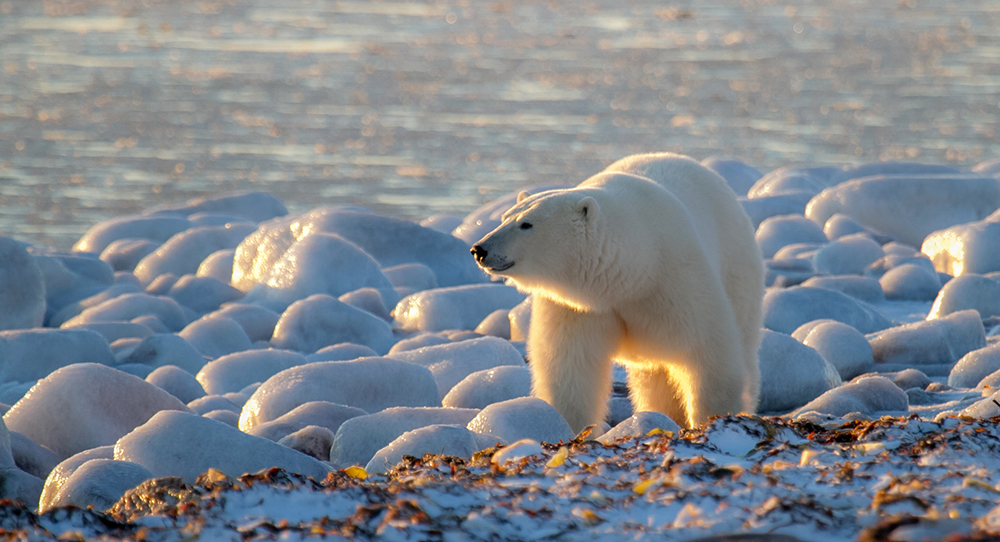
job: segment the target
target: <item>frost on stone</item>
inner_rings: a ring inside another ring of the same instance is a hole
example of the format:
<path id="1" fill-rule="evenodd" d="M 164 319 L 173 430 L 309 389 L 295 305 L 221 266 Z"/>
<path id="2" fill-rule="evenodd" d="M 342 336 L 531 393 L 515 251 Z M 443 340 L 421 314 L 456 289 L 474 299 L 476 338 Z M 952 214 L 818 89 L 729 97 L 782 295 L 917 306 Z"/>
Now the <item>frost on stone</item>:
<path id="1" fill-rule="evenodd" d="M 868 336 L 876 364 L 886 363 L 912 365 L 953 363 L 969 352 L 986 346 L 985 330 L 978 312 L 971 310 L 966 310 L 933 320 L 903 325 L 882 331 Z"/>
<path id="2" fill-rule="evenodd" d="M 553 443 L 572 440 L 574 434 L 568 423 L 553 407 L 543 400 L 532 397 L 524 397 L 493 404 L 483 409 L 466 427 L 473 432 L 487 434 L 511 443 L 526 438 L 544 442 Z"/>
<path id="3" fill-rule="evenodd" d="M 525 366 L 511 365 L 481 370 L 470 374 L 449 390 L 442 400 L 442 404 L 447 407 L 482 409 L 491 404 L 516 398 L 531 396 L 531 377 L 530 370 Z"/>
<path id="4" fill-rule="evenodd" d="M 766 218 L 757 229 L 755 235 L 755 240 L 760 247 L 764 258 L 771 258 L 783 247 L 797 243 L 810 243 L 825 244 L 828 240 L 821 227 L 814 222 L 800 215 L 783 215 Z"/>
<path id="5" fill-rule="evenodd" d="M 401 461 L 404 455 L 421 457 L 428 453 L 437 455 L 452 456 L 469 459 L 476 452 L 480 450 L 480 442 L 476 434 L 461 425 L 432 425 L 405 432 L 383 448 L 376 452 L 365 468 L 368 473 L 378 473 L 387 471 L 393 466 Z"/>
<path id="6" fill-rule="evenodd" d="M 891 327 L 892 323 L 882 315 L 872 306 L 840 292 L 819 288 L 801 286 L 784 289 L 772 289 L 765 294 L 763 302 L 764 327 L 774 331 L 789 334 L 803 324 L 820 319 L 832 319 L 849 325 L 864 333 L 872 333 Z"/>
<path id="7" fill-rule="evenodd" d="M 221 394 L 240 391 L 252 383 L 265 381 L 283 370 L 310 362 L 302 355 L 292 351 L 276 349 L 263 349 L 238 352 L 222 356 L 207 364 L 197 373 L 197 380 L 208 394 Z"/>
<path id="8" fill-rule="evenodd" d="M 366 346 L 380 354 L 387 353 L 395 341 L 392 329 L 386 321 L 368 312 L 349 305 L 325 294 L 316 294 L 295 302 L 284 311 L 276 325 L 270 342 L 272 346 L 308 353 L 313 353 L 327 346 L 348 342 Z"/>
<path id="9" fill-rule="evenodd" d="M 78 363 L 96 363 L 109 366 L 117 364 L 106 339 L 95 331 L 80 329 L 58 329 L 37 328 L 24 330 L 0 331 L 0 383 L 33 381 L 40 379 L 61 368 Z"/>
<path id="10" fill-rule="evenodd" d="M 955 388 L 977 388 L 982 380 L 993 373 L 1000 370 L 1000 344 L 994 343 L 986 347 L 974 350 L 964 355 L 955 365 L 949 374 L 947 382 L 948 386 Z"/>
<path id="11" fill-rule="evenodd" d="M 842 381 L 835 367 L 827 361 L 814 349 L 802 344 L 790 336 L 765 330 L 759 352 L 761 376 L 761 390 L 758 412 L 782 412 L 801 406 L 825 392 L 840 385 Z"/>
<path id="12" fill-rule="evenodd" d="M 396 407 L 372 414 L 355 417 L 345 421 L 337 430 L 329 458 L 332 463 L 341 467 L 345 467 L 355 464 L 366 465 L 379 450 L 387 446 L 406 432 L 427 426 L 444 424 L 465 426 L 479 414 L 478 409 L 450 408 L 416 408 Z"/>
<path id="13" fill-rule="evenodd" d="M 1000 283 L 984 276 L 976 274 L 966 273 L 949 281 L 941 288 L 927 317 L 928 320 L 938 319 L 957 312 L 973 309 L 984 319 L 1000 315 Z"/>
<path id="14" fill-rule="evenodd" d="M 899 412 L 906 412 L 910 406 L 906 393 L 890 380 L 880 376 L 873 376 L 860 379 L 831 390 L 825 393 L 801 407 L 797 413 L 816 412 L 840 417 L 852 413 L 857 412 L 863 415 L 871 415 L 882 411 Z"/>
<path id="15" fill-rule="evenodd" d="M 453 387 L 474 372 L 504 366 L 525 367 L 525 362 L 520 353 L 507 341 L 494 337 L 484 337 L 458 342 L 426 347 L 405 352 L 394 353 L 389 356 L 394 359 L 427 367 L 433 375 L 441 397 L 446 396 Z"/>
<path id="16" fill-rule="evenodd" d="M 245 224 L 228 224 L 224 226 L 213 226 L 193 228 L 174 235 L 152 253 L 143 258 L 135 267 L 134 273 L 143 285 L 149 285 L 159 276 L 165 274 L 173 274 L 179 277 L 188 274 L 195 274 L 203 261 L 213 253 L 219 250 L 235 248 L 248 235 L 255 231 L 255 225 Z"/>

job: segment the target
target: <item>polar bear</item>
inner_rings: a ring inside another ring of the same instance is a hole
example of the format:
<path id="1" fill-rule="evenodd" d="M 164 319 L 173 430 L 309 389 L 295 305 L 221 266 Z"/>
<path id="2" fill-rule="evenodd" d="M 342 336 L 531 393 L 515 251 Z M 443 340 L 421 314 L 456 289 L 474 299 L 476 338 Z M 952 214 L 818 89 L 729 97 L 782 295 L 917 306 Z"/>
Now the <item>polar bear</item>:
<path id="1" fill-rule="evenodd" d="M 761 386 L 757 352 L 761 335 L 764 267 L 751 223 L 726 181 L 691 158 L 666 152 L 625 157 L 574 188 L 519 195 L 516 204 L 503 215 L 502 223 L 471 248 L 479 265 L 492 276 L 505 277 L 520 290 L 534 295 L 527 347 L 532 375 L 532 392 L 555 407 L 576 431 L 605 420 L 613 360 L 625 366 L 635 411 L 658 411 L 691 428 L 713 415 L 754 411 Z"/>

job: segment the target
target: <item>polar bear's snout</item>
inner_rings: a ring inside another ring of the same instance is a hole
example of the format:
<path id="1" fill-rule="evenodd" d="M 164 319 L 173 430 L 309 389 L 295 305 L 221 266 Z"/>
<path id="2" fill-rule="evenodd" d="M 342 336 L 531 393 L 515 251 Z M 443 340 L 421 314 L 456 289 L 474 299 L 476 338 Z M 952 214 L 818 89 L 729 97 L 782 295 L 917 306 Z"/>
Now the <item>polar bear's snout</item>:
<path id="1" fill-rule="evenodd" d="M 474 257 L 477 262 L 482 263 L 485 258 L 488 254 L 487 250 L 479 244 L 475 244 L 470 250 Z"/>
<path id="2" fill-rule="evenodd" d="M 515 264 L 502 254 L 498 254 L 494 247 L 491 245 L 489 236 L 488 236 L 472 247 L 470 251 L 480 267 L 489 273 L 496 273 L 504 271 L 512 267 Z"/>

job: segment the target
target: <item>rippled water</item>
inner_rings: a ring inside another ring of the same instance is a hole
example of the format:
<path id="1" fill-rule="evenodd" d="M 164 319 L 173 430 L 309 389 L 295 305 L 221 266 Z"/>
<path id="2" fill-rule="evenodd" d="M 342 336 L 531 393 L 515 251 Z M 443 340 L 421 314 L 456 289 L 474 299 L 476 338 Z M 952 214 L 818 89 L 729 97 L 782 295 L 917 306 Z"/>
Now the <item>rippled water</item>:
<path id="1" fill-rule="evenodd" d="M 434 213 L 463 214 L 500 193 L 537 183 L 577 182 L 618 157 L 639 151 L 674 150 L 701 158 L 715 154 L 739 156 L 762 170 L 792 163 L 836 164 L 893 159 L 969 165 L 1000 156 L 1000 0 L 801 0 L 780 4 L 768 0 L 543 2 L 538 0 L 392 2 L 315 0 L 300 2 L 142 0 L 0 0 L 0 234 L 65 248 L 97 220 L 198 196 L 233 190 L 264 190 L 280 196 L 293 212 L 336 203 L 364 204 L 379 212 L 419 219 Z"/>

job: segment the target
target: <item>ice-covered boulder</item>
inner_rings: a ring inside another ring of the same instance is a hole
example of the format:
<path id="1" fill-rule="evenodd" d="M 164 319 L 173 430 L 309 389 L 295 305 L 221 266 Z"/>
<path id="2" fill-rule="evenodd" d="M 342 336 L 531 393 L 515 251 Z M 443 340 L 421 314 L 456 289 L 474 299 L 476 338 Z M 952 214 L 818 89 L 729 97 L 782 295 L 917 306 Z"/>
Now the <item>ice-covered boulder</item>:
<path id="1" fill-rule="evenodd" d="M 884 330 L 868 337 L 876 363 L 906 364 L 911 365 L 954 363 L 967 353 L 986 346 L 985 330 L 978 312 L 971 310 L 957 312 L 935 320 L 913 323 Z"/>
<path id="2" fill-rule="evenodd" d="M 137 238 L 123 238 L 112 242 L 100 253 L 99 259 L 109 265 L 116 271 L 126 271 L 131 272 L 142 259 L 153 252 L 162 245 L 163 242 Z"/>
<path id="3" fill-rule="evenodd" d="M 912 368 L 908 368 L 896 373 L 884 373 L 881 375 L 891 379 L 900 389 L 907 390 L 913 388 L 926 389 L 928 385 L 932 382 L 928 376 L 920 370 Z"/>
<path id="4" fill-rule="evenodd" d="M 988 391 L 993 392 L 1000 388 L 1000 370 L 997 370 L 981 379 L 976 386 L 976 389 L 980 391 Z"/>
<path id="5" fill-rule="evenodd" d="M 750 218 L 755 230 L 765 219 L 785 215 L 803 215 L 807 204 L 812 196 L 810 192 L 802 192 L 789 194 L 749 199 L 744 197 L 739 197 L 738 201 Z"/>
<path id="6" fill-rule="evenodd" d="M 204 415 L 214 411 L 225 410 L 240 414 L 241 410 L 241 405 L 236 403 L 231 399 L 223 395 L 214 394 L 204 396 L 187 403 L 187 407 L 193 412 L 200 415 Z"/>
<path id="7" fill-rule="evenodd" d="M 240 223 L 233 223 L 223 226 L 196 227 L 176 234 L 138 263 L 133 272 L 143 285 L 148 285 L 160 275 L 170 273 L 179 277 L 188 274 L 195 274 L 203 260 L 216 251 L 226 249 L 234 249 L 248 235 L 255 231 L 256 225 Z"/>
<path id="8" fill-rule="evenodd" d="M 992 418 L 1000 415 L 1000 390 L 987 397 L 978 401 L 961 411 L 961 416 L 983 419 Z"/>
<path id="9" fill-rule="evenodd" d="M 251 349 L 252 343 L 243 328 L 232 319 L 222 316 L 202 317 L 192 322 L 182 329 L 178 334 L 182 338 L 187 341 L 204 356 L 211 358 L 216 358 L 226 355 Z"/>
<path id="10" fill-rule="evenodd" d="M 746 196 L 751 187 L 764 175 L 757 169 L 739 160 L 730 158 L 715 156 L 711 156 L 701 161 L 701 165 L 715 172 L 725 179 L 727 183 L 733 190 L 737 196 Z"/>
<path id="11" fill-rule="evenodd" d="M 83 508 L 91 506 L 97 511 L 109 510 L 128 490 L 155 476 L 147 468 L 135 463 L 102 458 L 88 460 L 73 471 L 56 493 L 44 506 L 40 506 L 39 512 L 43 513 L 51 508 L 71 505 Z"/>
<path id="12" fill-rule="evenodd" d="M 411 351 L 427 347 L 448 344 L 453 342 L 441 333 L 422 332 L 398 341 L 390 350 L 388 355 L 392 356 L 398 353 Z"/>
<path id="13" fill-rule="evenodd" d="M 478 324 L 474 330 L 478 334 L 486 336 L 492 336 L 508 340 L 510 339 L 510 322 L 508 309 L 497 309 L 488 315 Z"/>
<path id="14" fill-rule="evenodd" d="M 868 231 L 864 226 L 858 223 L 850 217 L 840 213 L 836 213 L 826 220 L 823 226 L 823 230 L 828 239 L 832 241 L 844 236 L 860 233 L 864 233 Z"/>
<path id="15" fill-rule="evenodd" d="M 122 364 L 143 364 L 154 368 L 169 365 L 176 366 L 191 374 L 196 374 L 206 364 L 207 360 L 197 349 L 184 339 L 172 333 L 158 333 L 144 339 L 128 356 L 121 361 Z"/>
<path id="16" fill-rule="evenodd" d="M 88 323 L 103 322 L 118 322 L 129 321 L 141 316 L 150 315 L 155 316 L 167 326 L 172 332 L 182 330 L 190 321 L 181 306 L 171 298 L 163 296 L 154 296 L 143 293 L 126 293 L 107 300 L 97 305 L 85 309 L 79 314 L 62 323 L 62 327 L 70 327 Z"/>
<path id="17" fill-rule="evenodd" d="M 459 342 L 426 347 L 410 351 L 391 354 L 390 358 L 427 367 L 433 375 L 441 397 L 445 397 L 453 387 L 474 372 L 505 366 L 524 367 L 525 363 L 520 353 L 507 341 L 494 337 L 483 337 Z"/>
<path id="18" fill-rule="evenodd" d="M 885 300 L 885 296 L 878 280 L 868 277 L 849 275 L 840 276 L 814 276 L 801 283 L 802 287 L 822 288 L 839 292 L 868 303 L 877 303 Z"/>
<path id="19" fill-rule="evenodd" d="M 120 339 L 127 338 L 133 338 L 141 340 L 154 334 L 150 328 L 144 325 L 128 322 L 104 322 L 98 323 L 84 324 L 65 328 L 66 330 L 75 329 L 94 331 L 101 335 L 110 344 Z"/>
<path id="20" fill-rule="evenodd" d="M 478 284 L 447 288 L 441 288 L 422 291 L 408 296 L 399 302 L 393 313 L 396 327 L 409 330 L 438 331 L 449 329 L 474 329 L 487 315 L 498 309 L 510 309 L 524 301 L 526 295 L 509 286 L 498 284 Z"/>
<path id="21" fill-rule="evenodd" d="M 382 271 L 394 288 L 410 288 L 417 291 L 437 288 L 438 284 L 434 271 L 424 264 L 416 263 L 408 263 L 394 266 L 384 267 Z"/>
<path id="22" fill-rule="evenodd" d="M 767 291 L 763 301 L 764 327 L 777 332 L 789 334 L 803 324 L 820 319 L 831 319 L 847 324 L 866 334 L 892 327 L 892 323 L 870 305 L 840 292 L 819 288 L 797 286 L 785 289 Z"/>
<path id="23" fill-rule="evenodd" d="M 1000 369 L 1000 344 L 995 343 L 989 346 L 969 352 L 960 359 L 951 370 L 947 382 L 948 386 L 955 388 L 975 388 L 986 377 Z"/>
<path id="24" fill-rule="evenodd" d="M 628 439 L 643 436 L 656 429 L 679 433 L 681 427 L 669 417 L 664 414 L 657 412 L 643 411 L 634 414 L 596 439 L 605 444 L 611 444 L 620 439 Z"/>
<path id="25" fill-rule="evenodd" d="M 835 367 L 827 361 L 816 350 L 801 343 L 788 335 L 765 330 L 758 353 L 760 361 L 761 381 L 761 388 L 758 412 L 783 412 L 801 406 L 827 391 L 840 385 L 842 381 Z"/>
<path id="26" fill-rule="evenodd" d="M 10 438 L 10 450 L 17 468 L 44 480 L 59 463 L 59 458 L 49 449 L 40 445 L 22 434 L 17 432 L 9 432 Z"/>
<path id="27" fill-rule="evenodd" d="M 978 311 L 981 318 L 987 318 L 1000 315 L 1000 283 L 981 275 L 966 273 L 949 281 L 941 288 L 927 317 L 928 321 L 943 317 L 956 312 L 972 309 Z"/>
<path id="28" fill-rule="evenodd" d="M 515 462 L 528 457 L 544 457 L 544 451 L 540 443 L 534 439 L 526 438 L 509 444 L 496 452 L 491 458 L 491 463 L 502 467 L 508 463 Z"/>
<path id="29" fill-rule="evenodd" d="M 157 368 L 145 377 L 146 381 L 166 391 L 186 404 L 194 400 L 206 396 L 205 391 L 194 375 L 176 366 L 166 365 Z"/>
<path id="30" fill-rule="evenodd" d="M 344 422 L 352 418 L 366 415 L 366 411 L 356 408 L 324 401 L 310 401 L 299 406 L 269 422 L 256 425 L 247 432 L 252 435 L 268 439 L 276 442 L 288 435 L 308 426 L 316 426 L 325 428 L 335 433 Z M 323 460 L 328 460 L 330 447 L 328 446 Z"/>
<path id="31" fill-rule="evenodd" d="M 818 249 L 813 257 L 814 266 L 817 272 L 833 275 L 860 275 L 868 265 L 884 256 L 881 246 L 877 243 L 866 233 L 861 233 L 843 236 Z"/>
<path id="32" fill-rule="evenodd" d="M 907 394 L 890 380 L 881 376 L 873 376 L 860 379 L 842 386 L 830 390 L 806 404 L 796 412 L 796 416 L 808 412 L 815 412 L 841 417 L 855 412 L 868 416 L 881 412 L 904 412 L 909 410 L 909 403 Z"/>
<path id="33" fill-rule="evenodd" d="M 396 406 L 440 406 L 440 398 L 432 373 L 425 367 L 388 358 L 365 358 L 359 360 L 344 362 L 317 362 L 291 368 L 276 374 L 261 385 L 244 405 L 240 420 L 240 430 L 247 431 L 258 424 L 273 420 L 298 406 L 311 401 L 326 401 L 356 407 L 372 413 Z"/>
<path id="34" fill-rule="evenodd" d="M 38 329 L 0 331 L 0 383 L 13 382 L 26 382 L 41 379 L 60 368 L 77 363 L 96 363 L 110 366 L 116 363 L 108 344 L 104 337 L 94 331 L 78 329 Z"/>
<path id="35" fill-rule="evenodd" d="M 253 383 L 265 381 L 283 370 L 310 363 L 303 355 L 292 351 L 276 349 L 263 349 L 238 352 L 226 355 L 208 363 L 197 373 L 197 382 L 210 394 L 223 394 L 233 392 L 238 392 Z"/>
<path id="36" fill-rule="evenodd" d="M 11 407 L 3 417 L 7 427 L 50 449 L 63 459 L 86 449 L 110 444 L 161 410 L 189 410 L 179 400 L 163 390 L 136 377 L 106 366 L 92 363 L 83 363 L 64 367 L 38 382 L 27 396 Z"/>
<path id="37" fill-rule="evenodd" d="M 931 301 L 936 297 L 941 288 L 941 283 L 937 274 L 927 270 L 925 266 L 909 263 L 891 268 L 878 279 L 886 298 L 890 300 L 907 301 Z"/>
<path id="38" fill-rule="evenodd" d="M 395 341 L 392 330 L 386 321 L 366 311 L 351 306 L 325 294 L 316 294 L 293 303 L 284 311 L 274 329 L 271 346 L 310 353 L 327 346 L 348 342 L 364 345 L 381 354 L 387 353 Z"/>
<path id="39" fill-rule="evenodd" d="M 334 432 L 325 427 L 310 425 L 288 434 L 277 441 L 278 444 L 298 451 L 324 462 L 328 460 L 329 454 L 334 438 Z"/>
<path id="40" fill-rule="evenodd" d="M 174 235 L 192 227 L 191 223 L 188 219 L 178 216 L 152 216 L 128 215 L 101 222 L 90 228 L 76 243 L 73 247 L 73 251 L 100 254 L 113 242 L 125 239 L 135 239 L 146 240 L 163 243 Z"/>
<path id="41" fill-rule="evenodd" d="M 966 273 L 984 274 L 989 272 L 1000 271 L 1000 212 L 994 212 L 986 218 L 977 222 L 962 223 L 931 233 L 925 238 L 920 250 L 929 256 L 936 270 L 956 276 Z"/>
<path id="42" fill-rule="evenodd" d="M 864 335 L 854 328 L 845 324 L 831 320 L 819 320 L 805 324 L 792 333 L 793 338 L 814 349 L 828 362 L 833 365 L 844 382 L 874 369 L 874 360 L 871 347 Z"/>
<path id="43" fill-rule="evenodd" d="M 0 499 L 14 501 L 20 501 L 30 507 L 37 503 L 44 488 L 44 481 L 37 477 L 14 467 L 8 468 L 0 468 Z"/>
<path id="44" fill-rule="evenodd" d="M 131 461 L 145 467 L 157 477 L 179 476 L 190 483 L 209 468 L 214 468 L 232 476 L 277 467 L 321 480 L 331 471 L 329 466 L 313 458 L 265 439 L 248 435 L 224 423 L 189 413 L 162 411 L 141 426 L 117 441 L 114 450 L 114 459 L 122 461 Z"/>
<path id="45" fill-rule="evenodd" d="M 242 326 L 251 342 L 267 341 L 271 339 L 275 326 L 280 318 L 280 314 L 269 309 L 256 305 L 234 303 L 226 305 L 220 309 L 205 316 L 224 316 L 232 319 Z"/>
<path id="46" fill-rule="evenodd" d="M 45 282 L 46 308 L 46 320 L 68 305 L 94 295 L 114 285 L 114 271 L 107 263 L 88 255 L 52 253 L 36 253 L 33 256 Z"/>
<path id="47" fill-rule="evenodd" d="M 78 453 L 60 462 L 51 471 L 45 480 L 38 504 L 41 511 L 51 508 L 53 502 L 60 490 L 76 470 L 85 463 L 94 459 L 113 459 L 114 445 L 109 445 L 89 449 Z"/>
<path id="48" fill-rule="evenodd" d="M 345 421 L 337 430 L 335 439 L 330 450 L 329 460 L 335 465 L 345 467 L 355 464 L 366 465 L 378 451 L 391 443 L 405 432 L 432 425 L 447 424 L 464 426 L 479 414 L 479 410 L 452 408 L 400 408 L 391 408 L 372 414 L 355 417 Z"/>
<path id="49" fill-rule="evenodd" d="M 334 297 L 365 287 L 380 289 L 391 289 L 391 285 L 380 269 L 378 262 L 356 245 L 337 235 L 325 233 L 313 233 L 292 244 L 268 269 L 266 273 L 261 273 L 257 283 L 245 284 L 247 280 L 237 281 L 237 268 L 241 262 L 234 263 L 234 285 L 243 290 L 250 290 L 243 302 L 260 304 L 275 310 L 282 311 L 294 302 L 316 294 L 324 294 Z"/>
<path id="50" fill-rule="evenodd" d="M 796 243 L 814 243 L 823 244 L 828 241 L 821 227 L 814 222 L 800 215 L 780 215 L 765 219 L 756 230 L 755 238 L 762 251 L 764 258 L 771 258 L 783 247 Z"/>
<path id="51" fill-rule="evenodd" d="M 46 297 L 45 284 L 41 271 L 34 258 L 18 242 L 6 237 L 0 237 L 0 308 L 0 330 L 7 330 L 40 327 L 43 323 L 46 311 Z"/>
<path id="52" fill-rule="evenodd" d="M 813 196 L 829 186 L 825 177 L 815 175 L 804 169 L 781 168 L 770 172 L 762 176 L 747 192 L 747 197 L 752 199 L 784 195 L 796 195 L 805 193 Z"/>
<path id="53" fill-rule="evenodd" d="M 371 357 L 379 355 L 374 350 L 366 346 L 350 343 L 340 343 L 322 348 L 313 353 L 306 356 L 306 358 L 309 362 L 328 361 L 349 361 L 364 357 Z"/>
<path id="54" fill-rule="evenodd" d="M 185 307 L 189 308 L 198 314 L 204 314 L 218 309 L 222 304 L 238 300 L 243 297 L 244 293 L 217 279 L 208 277 L 199 277 L 189 274 L 180 277 L 171 287 L 166 294 Z"/>
<path id="55" fill-rule="evenodd" d="M 381 473 L 389 470 L 406 456 L 422 457 L 426 453 L 439 455 L 469 458 L 478 451 L 498 444 L 495 437 L 477 434 L 460 425 L 432 425 L 403 433 L 389 444 L 376 452 L 364 469 L 369 473 Z"/>
<path id="56" fill-rule="evenodd" d="M 824 224 L 833 214 L 842 213 L 850 216 L 858 222 L 883 234 L 889 235 L 910 246 L 920 246 L 926 236 L 935 231 L 955 225 L 981 220 L 1000 207 L 1000 183 L 997 179 L 975 175 L 953 174 L 890 174 L 857 178 L 828 188 L 813 198 L 807 206 L 806 216 L 819 224 Z"/>
<path id="57" fill-rule="evenodd" d="M 382 291 L 373 288 L 365 287 L 342 295 L 337 298 L 341 302 L 370 313 L 386 321 L 391 321 L 392 318 L 390 314 L 391 310 L 399 300 L 399 295 L 393 290 L 383 290 L 387 294 L 391 294 L 392 303 L 385 303 L 385 297 Z"/>
<path id="58" fill-rule="evenodd" d="M 521 190 L 508 193 L 483 205 L 466 216 L 461 224 L 452 231 L 453 236 L 464 241 L 469 247 L 477 242 L 500 224 L 502 215 L 509 209 L 516 204 L 518 196 Z M 569 185 L 554 184 L 550 185 L 536 185 L 524 190 L 532 194 L 555 189 L 570 188 Z M 440 284 L 445 287 L 449 284 Z"/>
<path id="59" fill-rule="evenodd" d="M 442 404 L 447 407 L 482 409 L 491 404 L 516 398 L 531 396 L 531 377 L 530 370 L 525 366 L 512 365 L 492 368 L 471 373 L 449 390 L 442 400 Z"/>
<path id="60" fill-rule="evenodd" d="M 223 283 L 228 285 L 232 277 L 232 270 L 235 253 L 235 248 L 233 249 L 223 249 L 213 252 L 200 263 L 195 275 L 198 277 L 213 278 Z"/>
<path id="61" fill-rule="evenodd" d="M 176 215 L 188 216 L 208 213 L 232 215 L 244 218 L 253 222 L 259 222 L 287 215 L 287 210 L 281 201 L 271 194 L 262 192 L 243 191 L 192 199 L 180 205 L 162 206 L 150 209 L 150 213 L 169 216 Z"/>
<path id="62" fill-rule="evenodd" d="M 533 397 L 523 397 L 492 404 L 483 409 L 477 416 L 468 423 L 467 428 L 473 432 L 491 435 L 507 442 L 513 442 L 526 438 L 552 443 L 573 440 L 574 434 L 568 423 L 553 407 L 543 400 Z"/>
<path id="63" fill-rule="evenodd" d="M 48 320 L 48 325 L 54 327 L 60 326 L 67 321 L 81 313 L 84 309 L 99 305 L 104 302 L 124 294 L 143 293 L 142 289 L 133 283 L 125 283 L 117 283 L 91 296 L 69 304 L 63 307 L 57 312 L 50 316 Z"/>

